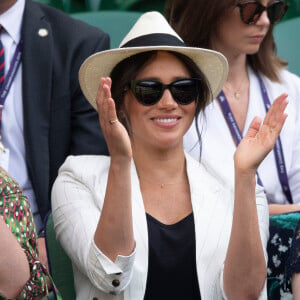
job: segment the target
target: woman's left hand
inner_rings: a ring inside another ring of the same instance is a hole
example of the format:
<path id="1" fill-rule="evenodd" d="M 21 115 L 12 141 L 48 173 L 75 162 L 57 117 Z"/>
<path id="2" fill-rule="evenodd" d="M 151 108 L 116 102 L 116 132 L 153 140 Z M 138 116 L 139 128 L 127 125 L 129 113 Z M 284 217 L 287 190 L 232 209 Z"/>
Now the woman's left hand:
<path id="1" fill-rule="evenodd" d="M 235 169 L 246 174 L 251 174 L 256 173 L 257 168 L 270 151 L 272 150 L 279 136 L 287 115 L 284 111 L 288 103 L 287 94 L 281 94 L 274 102 L 266 115 L 262 125 L 260 117 L 255 117 L 252 121 L 246 135 L 239 144 L 234 155 Z"/>

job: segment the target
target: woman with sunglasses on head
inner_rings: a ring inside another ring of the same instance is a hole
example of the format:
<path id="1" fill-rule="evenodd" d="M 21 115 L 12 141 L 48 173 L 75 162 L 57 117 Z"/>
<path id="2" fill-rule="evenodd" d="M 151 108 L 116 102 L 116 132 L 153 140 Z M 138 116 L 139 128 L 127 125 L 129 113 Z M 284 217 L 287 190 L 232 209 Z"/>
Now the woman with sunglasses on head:
<path id="1" fill-rule="evenodd" d="M 269 107 L 278 96 L 284 93 L 288 95 L 289 100 L 288 111 L 289 117 L 273 150 L 260 165 L 257 175 L 258 183 L 265 188 L 269 204 L 270 215 L 290 213 L 292 218 L 299 218 L 300 202 L 300 79 L 285 69 L 286 63 L 276 56 L 274 45 L 273 32 L 274 24 L 278 23 L 284 15 L 287 9 L 287 4 L 279 0 L 226 0 L 210 0 L 209 6 L 205 0 L 191 0 L 187 1 L 175 0 L 166 3 L 166 14 L 170 24 L 183 39 L 188 46 L 207 48 L 219 51 L 225 55 L 229 64 L 229 72 L 227 80 L 222 90 L 213 103 L 206 108 L 204 112 L 192 126 L 184 139 L 185 149 L 197 159 L 202 150 L 202 159 L 213 161 L 220 172 L 225 172 L 228 177 L 233 177 L 233 164 L 230 172 L 223 168 L 223 162 L 232 158 L 237 146 L 245 134 L 253 116 L 258 115 L 263 119 Z M 289 240 L 294 230 L 290 230 L 288 236 L 284 237 L 284 248 L 279 249 L 280 241 L 271 239 L 269 247 L 277 247 L 277 253 L 285 255 L 286 251 L 282 251 L 285 247 L 289 248 Z M 270 254 L 270 263 L 275 268 L 279 267 L 284 273 L 284 265 L 275 259 L 275 255 Z M 197 127 L 202 128 L 203 148 L 198 142 Z"/>
<path id="2" fill-rule="evenodd" d="M 211 50 L 187 47 L 161 14 L 152 12 L 142 15 L 121 43 L 120 48 L 98 53 L 87 59 L 81 67 L 79 75 L 81 86 L 87 99 L 98 110 L 100 122 L 111 156 L 70 156 L 61 168 L 52 191 L 52 204 L 53 218 L 58 239 L 73 262 L 77 299 L 157 299 L 200 299 L 204 300 L 225 299 L 266 299 L 265 281 L 266 275 L 266 244 L 268 236 L 268 206 L 263 190 L 255 184 L 255 171 L 260 163 L 273 147 L 286 118 L 284 111 L 287 104 L 286 95 L 280 96 L 271 107 L 261 127 L 261 118 L 254 118 L 245 137 L 235 153 L 236 188 L 221 174 L 216 173 L 209 163 L 203 164 L 196 161 L 183 151 L 183 137 L 194 119 L 219 92 L 227 76 L 227 62 L 223 55 Z"/>

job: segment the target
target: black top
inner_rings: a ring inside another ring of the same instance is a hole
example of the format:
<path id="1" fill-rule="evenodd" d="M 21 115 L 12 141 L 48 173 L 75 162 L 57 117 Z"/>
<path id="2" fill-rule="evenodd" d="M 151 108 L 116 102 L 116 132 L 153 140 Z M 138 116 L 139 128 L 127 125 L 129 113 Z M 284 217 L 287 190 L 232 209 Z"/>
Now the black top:
<path id="1" fill-rule="evenodd" d="M 169 300 L 183 299 L 188 300 L 196 300 L 201 299 L 196 270 L 195 241 L 194 219 L 192 213 L 174 225 L 168 225 L 164 224 L 147 214 L 147 218 L 149 241 L 149 256 L 148 273 L 146 289 L 144 300 Z"/>

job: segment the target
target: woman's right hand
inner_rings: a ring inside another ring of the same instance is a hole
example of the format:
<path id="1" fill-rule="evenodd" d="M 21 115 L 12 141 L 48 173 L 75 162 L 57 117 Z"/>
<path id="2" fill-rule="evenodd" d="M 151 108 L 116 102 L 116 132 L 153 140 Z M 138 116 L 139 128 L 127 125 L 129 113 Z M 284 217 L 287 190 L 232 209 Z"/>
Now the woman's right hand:
<path id="1" fill-rule="evenodd" d="M 114 262 L 118 255 L 128 256 L 133 252 L 135 245 L 133 233 L 132 218 L 131 195 L 131 168 L 132 150 L 130 138 L 126 129 L 123 125 L 117 118 L 115 103 L 111 95 L 111 77 L 101 78 L 96 100 L 100 124 L 110 153 L 111 161 L 109 171 L 107 184 L 104 201 L 98 225 L 95 233 L 94 240 L 96 245 L 110 260 Z"/>
<path id="2" fill-rule="evenodd" d="M 132 158 L 132 151 L 130 139 L 127 131 L 123 124 L 118 120 L 116 110 L 115 103 L 111 95 L 111 86 L 112 82 L 110 77 L 102 77 L 100 81 L 98 92 L 96 98 L 99 119 L 102 131 L 106 141 L 109 151 L 110 155 L 112 159 L 121 158 Z"/>

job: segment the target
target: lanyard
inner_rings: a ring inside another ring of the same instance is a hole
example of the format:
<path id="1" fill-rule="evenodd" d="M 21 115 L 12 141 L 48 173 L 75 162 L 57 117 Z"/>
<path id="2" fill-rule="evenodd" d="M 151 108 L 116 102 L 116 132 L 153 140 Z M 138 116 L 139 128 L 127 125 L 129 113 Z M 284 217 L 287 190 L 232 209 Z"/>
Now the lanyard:
<path id="1" fill-rule="evenodd" d="M 282 187 L 282 189 L 289 203 L 292 204 L 293 202 L 288 181 L 288 177 L 287 175 L 284 156 L 280 136 L 275 143 L 274 152 L 277 169 L 278 176 Z M 267 113 L 271 105 L 265 86 L 260 76 L 257 73 L 257 78 L 258 78 L 265 107 Z"/>
<path id="2" fill-rule="evenodd" d="M 17 46 L 12 59 L 11 65 L 3 83 L 2 87 L 0 91 L 0 143 L 3 144 L 1 143 L 2 137 L 2 113 L 3 107 L 14 78 L 15 78 L 18 68 L 20 65 L 21 61 L 21 57 L 22 51 L 21 52 L 22 41 L 20 41 Z"/>
<path id="3" fill-rule="evenodd" d="M 288 181 L 283 151 L 280 137 L 278 137 L 273 150 L 275 157 L 276 164 L 278 176 L 284 193 L 289 203 L 292 204 L 293 202 Z M 223 91 L 221 91 L 217 98 L 225 118 L 227 124 L 234 140 L 235 144 L 238 145 L 243 137 L 231 110 L 229 104 Z M 260 76 L 257 73 L 257 77 L 259 81 L 262 96 L 266 112 L 268 112 L 271 105 L 265 86 Z M 258 184 L 263 185 L 258 173 L 257 174 L 257 178 Z"/>
<path id="4" fill-rule="evenodd" d="M 220 105 L 225 118 L 225 119 L 230 131 L 236 145 L 237 146 L 240 142 L 242 140 L 243 136 L 240 130 L 232 112 L 226 97 L 223 91 L 221 91 L 219 95 L 218 94 L 217 99 Z M 259 185 L 263 186 L 263 185 L 258 173 L 257 174 L 257 181 Z"/>

